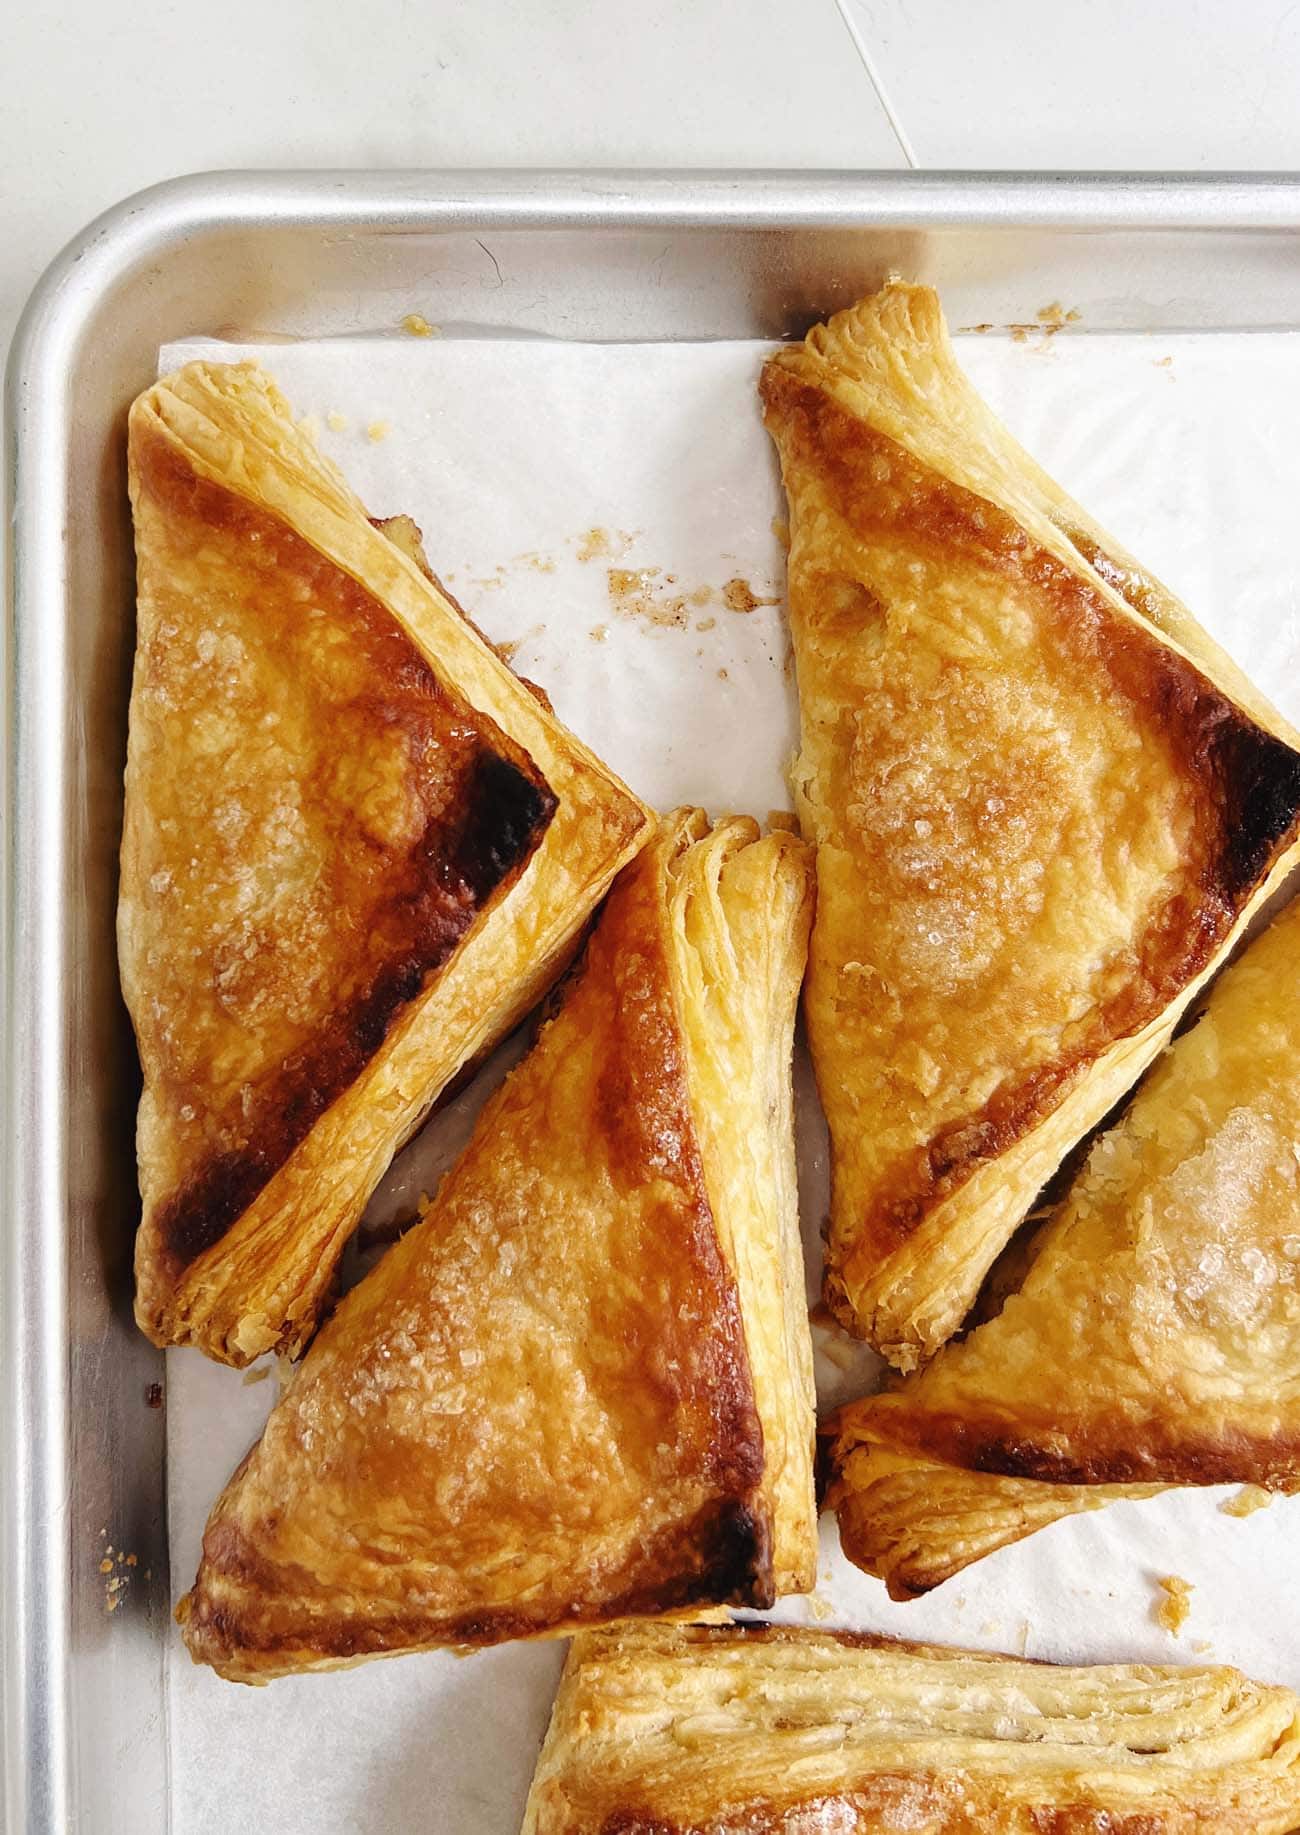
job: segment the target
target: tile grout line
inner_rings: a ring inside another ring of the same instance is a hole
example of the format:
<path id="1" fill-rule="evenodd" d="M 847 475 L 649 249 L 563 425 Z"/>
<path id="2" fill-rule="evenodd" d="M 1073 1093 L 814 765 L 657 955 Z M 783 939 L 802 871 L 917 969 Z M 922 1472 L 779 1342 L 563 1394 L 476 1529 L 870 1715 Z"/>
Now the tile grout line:
<path id="1" fill-rule="evenodd" d="M 877 99 L 909 168 L 916 170 L 918 163 L 914 150 L 879 76 L 865 38 L 850 10 L 853 0 L 833 0 L 836 8 L 860 58 Z"/>

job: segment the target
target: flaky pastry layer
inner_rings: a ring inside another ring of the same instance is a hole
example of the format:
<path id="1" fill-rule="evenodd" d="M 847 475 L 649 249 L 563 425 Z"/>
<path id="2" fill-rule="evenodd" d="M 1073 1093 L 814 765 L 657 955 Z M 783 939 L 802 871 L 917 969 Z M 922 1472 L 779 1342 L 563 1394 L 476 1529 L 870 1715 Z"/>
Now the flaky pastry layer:
<path id="1" fill-rule="evenodd" d="M 253 366 L 192 365 L 146 392 L 132 408 L 128 457 L 140 587 L 117 928 L 122 977 L 145 1075 L 137 1134 L 143 1214 L 136 1252 L 137 1319 L 156 1343 L 194 1343 L 223 1361 L 241 1365 L 272 1346 L 296 1352 L 312 1333 L 346 1239 L 393 1155 L 461 1066 L 481 1055 L 545 992 L 612 877 L 652 832 L 653 818 L 502 663 L 396 535 L 390 540 L 304 433 L 270 380 Z"/>
<path id="2" fill-rule="evenodd" d="M 1300 1821 L 1300 1702 L 1288 1690 L 1254 1683 L 1229 1668 L 1065 1667 L 840 1633 L 769 1627 L 628 1626 L 582 1634 L 571 1648 L 527 1805 L 521 1835 L 879 1835 L 888 1829 L 938 1835 L 1287 1835 Z"/>
<path id="3" fill-rule="evenodd" d="M 927 1590 L 981 1556 L 1064 1515 L 1169 1486 L 1239 1482 L 1285 1491 L 1300 1490 L 1300 999 L 1300 903 L 1294 903 L 1223 973 L 1196 1025 L 1175 1042 L 1120 1122 L 1101 1137 L 1039 1239 L 1023 1283 L 997 1314 L 893 1391 L 849 1405 L 826 1425 L 833 1477 L 829 1491 L 847 1554 L 901 1597 Z"/>
<path id="4" fill-rule="evenodd" d="M 1115 1104 L 1170 1037 L 1180 1013 L 1296 857 L 1300 778 L 1297 737 L 1171 595 L 1141 569 L 1015 445 L 959 371 L 932 291 L 894 284 L 769 359 L 761 383 L 766 422 L 779 449 L 790 510 L 789 596 L 803 728 L 793 782 L 804 832 L 818 847 L 818 902 L 806 997 L 809 1038 L 834 1150 L 826 1297 L 839 1318 L 905 1370 L 933 1353 L 963 1320 L 991 1263 L 1070 1148 Z"/>
<path id="5" fill-rule="evenodd" d="M 798 837 L 682 810 L 619 879 L 555 1012 L 528 1055 L 491 1099 L 428 1212 L 338 1306 L 209 1518 L 197 1580 L 178 1612 L 194 1658 L 246 1683 L 436 1644 L 486 1644 L 629 1615 L 671 1613 L 728 1601 L 760 1607 L 815 1578 L 811 1353 L 798 1253 L 790 1091 L 792 1026 L 811 916 L 812 860 Z M 731 1084 L 727 1113 L 704 1117 L 719 1078 Z"/>

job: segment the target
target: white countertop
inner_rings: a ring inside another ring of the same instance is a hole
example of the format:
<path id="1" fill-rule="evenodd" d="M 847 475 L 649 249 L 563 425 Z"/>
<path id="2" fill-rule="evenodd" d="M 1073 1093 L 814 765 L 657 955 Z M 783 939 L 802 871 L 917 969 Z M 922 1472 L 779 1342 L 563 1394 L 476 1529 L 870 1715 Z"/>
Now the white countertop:
<path id="1" fill-rule="evenodd" d="M 1003 0 L 991 9 L 956 0 L 571 0 L 368 0 L 360 8 L 329 0 L 229 0 L 220 13 L 175 0 L 144 7 L 113 0 L 57 0 L 50 7 L 11 6 L 0 40 L 7 93 L 0 129 L 0 349 L 34 281 L 59 248 L 99 211 L 145 185 L 188 171 L 225 167 L 552 165 L 1221 169 L 1300 169 L 1300 8 L 1291 0 Z"/>

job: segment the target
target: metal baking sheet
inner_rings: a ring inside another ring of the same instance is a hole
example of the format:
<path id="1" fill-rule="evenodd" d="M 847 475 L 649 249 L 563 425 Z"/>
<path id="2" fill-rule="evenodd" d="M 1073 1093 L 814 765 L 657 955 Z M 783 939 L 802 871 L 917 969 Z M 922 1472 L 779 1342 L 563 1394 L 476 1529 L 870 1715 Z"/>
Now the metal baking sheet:
<path id="1" fill-rule="evenodd" d="M 12 736 L 6 762 L 3 1306 L 5 1487 L 1 1504 L 6 1824 L 15 1831 L 162 1831 L 170 1825 L 163 1664 L 169 1626 L 160 1359 L 130 1323 L 130 1250 L 135 1214 L 132 1126 L 138 1074 L 117 989 L 112 920 L 131 643 L 131 562 L 124 475 L 125 407 L 152 377 L 159 345 L 177 336 L 310 339 L 390 331 L 406 312 L 421 311 L 451 336 L 522 335 L 615 341 L 789 336 L 898 269 L 938 284 L 954 323 L 1029 321 L 1048 300 L 1068 299 L 1092 331 L 1290 329 L 1300 324 L 1300 183 L 1290 178 L 1155 179 L 746 174 L 582 174 L 220 176 L 176 182 L 117 207 L 65 252 L 37 291 L 15 341 L 8 381 L 11 620 L 5 669 Z M 111 1611 L 102 1562 L 128 1547 L 137 1559 L 125 1606 Z"/>

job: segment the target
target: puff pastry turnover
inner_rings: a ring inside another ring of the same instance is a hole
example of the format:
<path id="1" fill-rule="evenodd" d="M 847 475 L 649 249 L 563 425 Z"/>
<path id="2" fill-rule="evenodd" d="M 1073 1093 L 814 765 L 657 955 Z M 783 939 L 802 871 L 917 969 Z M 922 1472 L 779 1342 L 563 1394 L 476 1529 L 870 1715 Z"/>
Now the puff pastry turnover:
<path id="1" fill-rule="evenodd" d="M 903 1830 L 928 1835 L 1280 1835 L 1300 1823 L 1300 1702 L 1288 1690 L 1260 1685 L 1227 1668 L 1061 1667 L 842 1633 L 740 1625 L 729 1627 L 628 1626 L 583 1633 L 570 1650 L 527 1805 L 522 1835 L 876 1835 Z"/>
<path id="2" fill-rule="evenodd" d="M 518 1020 L 560 970 L 592 908 L 653 828 L 653 818 L 502 663 L 421 566 L 404 521 L 389 539 L 298 426 L 274 384 L 254 367 L 194 364 L 149 389 L 130 413 L 129 469 L 138 563 L 137 649 L 131 705 L 118 933 L 122 979 L 145 1073 L 137 1140 L 144 1213 L 136 1247 L 137 1319 L 155 1343 L 191 1343 L 236 1365 L 273 1346 L 296 1353 L 312 1332 L 343 1246 L 375 1184 L 450 1078 Z"/>
<path id="3" fill-rule="evenodd" d="M 790 1065 L 794 1017 L 810 918 L 812 863 L 798 837 L 682 811 L 619 880 L 553 1019 L 489 1105 L 429 1212 L 339 1305 L 210 1516 L 196 1585 L 178 1610 L 192 1655 L 243 1682 L 437 1644 L 483 1644 L 631 1614 L 659 1614 L 722 1601 L 765 1607 L 782 1591 L 809 1589 L 815 1577 L 812 1365 L 797 1220 Z"/>
<path id="4" fill-rule="evenodd" d="M 1022 1285 L 997 1314 L 892 1392 L 851 1404 L 827 1424 L 833 1473 L 829 1496 L 849 1558 L 885 1579 L 896 1598 L 923 1591 L 990 1551 L 1066 1514 L 1173 1485 L 1243 1482 L 1278 1490 L 1300 1490 L 1300 906 L 1294 903 L 1217 982 L 1203 1016 L 1153 1071 L 1121 1122 L 1102 1136 L 1039 1240 Z"/>
<path id="5" fill-rule="evenodd" d="M 818 845 L 818 900 L 806 1000 L 809 1038 L 834 1150 L 826 1298 L 840 1320 L 905 1370 L 933 1352 L 961 1322 L 988 1267 L 1066 1152 L 1114 1105 L 1170 1036 L 1178 1015 L 1295 854 L 1300 775 L 1295 736 L 1188 614 L 1018 448 L 958 371 L 933 292 L 894 284 L 771 358 L 761 380 L 766 422 L 778 445 L 790 508 L 789 596 L 803 726 L 793 782 L 805 834 Z"/>

